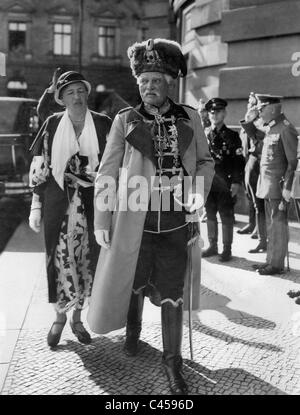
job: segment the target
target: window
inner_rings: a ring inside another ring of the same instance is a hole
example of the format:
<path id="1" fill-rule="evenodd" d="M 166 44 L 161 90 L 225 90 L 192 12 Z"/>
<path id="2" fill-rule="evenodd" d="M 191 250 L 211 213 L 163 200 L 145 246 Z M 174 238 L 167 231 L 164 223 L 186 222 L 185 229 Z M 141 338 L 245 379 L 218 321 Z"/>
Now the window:
<path id="1" fill-rule="evenodd" d="M 116 53 L 116 28 L 112 26 L 100 26 L 98 29 L 98 52 L 99 56 L 104 57 L 114 57 Z"/>
<path id="2" fill-rule="evenodd" d="M 71 24 L 60 24 L 56 23 L 55 25 L 54 23 L 54 54 L 57 55 L 71 55 Z"/>
<path id="3" fill-rule="evenodd" d="M 188 36 L 190 31 L 191 31 L 192 27 L 191 22 L 192 24 L 192 15 L 193 9 L 190 7 L 186 9 L 188 10 L 184 10 L 182 18 L 182 30 L 181 37 L 183 42 L 187 41 Z"/>
<path id="4" fill-rule="evenodd" d="M 15 51 L 19 51 L 26 48 L 26 23 L 16 22 L 10 22 L 9 25 L 9 37 L 8 35 L 9 43 L 9 51 L 13 52 Z"/>

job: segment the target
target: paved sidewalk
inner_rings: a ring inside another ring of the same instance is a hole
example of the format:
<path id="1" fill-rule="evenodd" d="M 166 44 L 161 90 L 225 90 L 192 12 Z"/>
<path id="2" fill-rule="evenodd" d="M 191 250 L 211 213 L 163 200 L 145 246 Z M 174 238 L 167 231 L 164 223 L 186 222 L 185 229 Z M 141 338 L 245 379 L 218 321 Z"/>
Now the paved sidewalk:
<path id="1" fill-rule="evenodd" d="M 247 235 L 239 235 L 235 233 L 233 250 L 234 260 L 224 265 L 215 257 L 202 261 L 201 311 L 195 313 L 193 323 L 194 361 L 190 361 L 187 323 L 184 328 L 183 351 L 186 378 L 191 394 L 237 395 L 250 394 L 259 395 L 300 394 L 300 307 L 285 294 L 291 289 L 300 289 L 300 254 L 299 227 L 291 228 L 290 257 L 291 272 L 284 275 L 260 276 L 252 270 L 251 263 L 264 261 L 265 254 L 248 254 L 248 250 L 257 244 Z M 20 252 L 21 247 L 28 246 L 24 241 L 29 231 L 24 223 L 17 231 L 7 248 L 0 258 L 0 292 L 6 289 L 5 296 L 0 294 L 2 313 L 2 329 L 0 337 L 0 369 L 2 373 L 2 395 L 33 395 L 37 394 L 70 395 L 78 394 L 85 395 L 163 395 L 168 394 L 165 377 L 160 365 L 161 353 L 160 310 L 147 302 L 145 308 L 141 352 L 136 358 L 126 358 L 122 352 L 124 329 L 101 337 L 94 334 L 92 344 L 86 346 L 77 342 L 68 325 L 64 330 L 61 343 L 55 350 L 50 350 L 46 343 L 46 336 L 53 319 L 53 311 L 47 302 L 46 280 L 43 255 L 39 237 L 35 235 L 30 245 L 32 252 Z M 206 225 L 202 224 L 203 239 L 206 239 Z M 242 227 L 242 223 L 238 222 L 236 227 Z M 238 217 L 239 221 L 246 218 Z"/>

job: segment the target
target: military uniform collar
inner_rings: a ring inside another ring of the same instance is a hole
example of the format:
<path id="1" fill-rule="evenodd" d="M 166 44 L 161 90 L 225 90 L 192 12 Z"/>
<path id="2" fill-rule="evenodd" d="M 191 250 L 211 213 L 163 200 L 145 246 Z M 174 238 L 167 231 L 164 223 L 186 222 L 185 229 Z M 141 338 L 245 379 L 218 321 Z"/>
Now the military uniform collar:
<path id="1" fill-rule="evenodd" d="M 141 103 L 131 110 L 127 119 L 128 124 L 130 122 L 145 120 L 154 119 L 154 116 L 150 114 L 145 110 L 143 102 L 141 102 Z M 185 110 L 181 105 L 174 103 L 169 97 L 170 107 L 166 113 L 161 115 L 164 117 L 168 117 L 169 114 L 174 116 L 178 119 L 182 118 L 185 119 L 189 120 L 190 118 Z"/>

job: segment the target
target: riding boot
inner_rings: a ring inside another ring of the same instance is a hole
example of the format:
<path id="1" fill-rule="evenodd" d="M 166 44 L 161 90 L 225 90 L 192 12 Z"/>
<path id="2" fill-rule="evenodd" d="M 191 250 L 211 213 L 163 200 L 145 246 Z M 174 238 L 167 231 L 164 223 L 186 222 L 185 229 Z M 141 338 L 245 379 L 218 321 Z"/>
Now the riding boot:
<path id="1" fill-rule="evenodd" d="M 165 372 L 168 379 L 170 389 L 172 395 L 187 395 L 187 386 L 181 373 L 182 367 L 181 347 L 183 319 L 183 311 L 182 304 L 174 306 L 169 301 L 161 305 L 162 332 L 163 346 L 163 354 L 162 361 Z"/>
<path id="2" fill-rule="evenodd" d="M 127 317 L 126 334 L 126 338 L 124 346 L 124 351 L 127 356 L 134 356 L 137 354 L 140 335 L 142 327 L 142 316 L 144 300 L 144 295 L 143 290 L 137 294 L 132 293 L 128 312 Z"/>
<path id="3" fill-rule="evenodd" d="M 208 233 L 209 247 L 205 250 L 202 252 L 202 256 L 205 257 L 213 256 L 218 254 L 218 248 L 217 244 L 218 240 L 218 225 L 217 221 L 207 219 L 207 229 Z"/>
<path id="4" fill-rule="evenodd" d="M 232 257 L 231 251 L 231 247 L 233 239 L 233 225 L 231 224 L 227 224 L 223 225 L 222 223 L 222 231 L 223 247 L 223 251 L 219 259 L 221 262 L 225 262 L 229 261 Z"/>

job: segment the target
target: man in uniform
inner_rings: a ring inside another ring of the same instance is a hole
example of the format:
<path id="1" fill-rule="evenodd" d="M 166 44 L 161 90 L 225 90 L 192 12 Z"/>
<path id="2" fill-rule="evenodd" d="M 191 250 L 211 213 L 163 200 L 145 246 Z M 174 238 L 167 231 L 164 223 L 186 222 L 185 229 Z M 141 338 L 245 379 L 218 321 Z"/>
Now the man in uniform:
<path id="1" fill-rule="evenodd" d="M 266 126 L 266 134 L 264 140 L 260 165 L 260 174 L 257 186 L 257 197 L 264 199 L 266 216 L 267 231 L 268 239 L 266 264 L 254 266 L 261 275 L 271 275 L 284 272 L 284 260 L 288 250 L 288 206 L 291 195 L 291 190 L 295 171 L 297 164 L 297 132 L 294 126 L 290 123 L 282 112 L 281 97 L 272 95 L 255 94 L 258 102 L 257 107 L 260 117 Z"/>
<path id="2" fill-rule="evenodd" d="M 150 39 L 141 43 L 135 43 L 128 50 L 132 71 L 137 80 L 142 101 L 137 107 L 124 109 L 116 116 L 107 141 L 107 145 L 96 180 L 95 209 L 95 233 L 98 243 L 102 246 L 88 316 L 88 321 L 92 330 L 98 333 L 105 333 L 126 326 L 126 338 L 124 349 L 127 356 L 138 354 L 144 298 L 147 293 L 161 308 L 163 351 L 162 361 L 172 395 L 187 394 L 187 387 L 181 373 L 182 367 L 181 349 L 183 308 L 183 291 L 188 260 L 188 244 L 191 226 L 189 213 L 197 212 L 205 201 L 210 188 L 214 171 L 214 163 L 209 152 L 206 138 L 197 111 L 189 106 L 176 104 L 168 96 L 175 79 L 180 75 L 186 76 L 186 63 L 179 44 L 165 39 Z M 102 197 L 107 177 L 113 179 L 112 192 L 117 201 L 117 209 L 107 209 Z M 136 209 L 132 202 L 136 198 L 130 181 L 142 179 L 141 189 L 143 193 L 144 207 Z M 187 194 L 183 202 L 184 210 L 179 199 L 181 194 Z M 119 183 L 117 192 L 114 183 Z M 183 182 L 183 188 L 177 187 Z"/>
<path id="3" fill-rule="evenodd" d="M 208 112 L 211 125 L 207 134 L 210 152 L 215 162 L 215 175 L 213 181 L 212 187 L 205 206 L 207 215 L 207 227 L 209 243 L 209 247 L 203 252 L 202 257 L 208 257 L 218 254 L 218 232 L 217 211 L 220 214 L 222 225 L 223 250 L 219 259 L 223 262 L 228 261 L 232 258 L 231 248 L 233 237 L 234 215 L 234 206 L 239 188 L 243 181 L 244 169 L 244 158 L 242 152 L 242 144 L 238 133 L 228 128 L 224 123 L 226 112 L 227 101 L 220 98 L 213 98 L 206 103 L 206 109 Z"/>
<path id="4" fill-rule="evenodd" d="M 256 121 L 259 117 L 257 108 L 256 107 L 257 101 L 253 92 L 249 96 L 248 108 L 244 120 L 240 121 L 242 127 L 242 131 L 246 134 L 248 150 L 247 161 L 245 168 L 245 175 L 244 180 L 245 186 L 245 190 L 249 200 L 249 204 L 252 205 L 255 210 L 255 220 L 259 243 L 255 248 L 249 250 L 249 253 L 257 253 L 266 251 L 267 245 L 266 224 L 265 217 L 264 200 L 257 197 L 256 193 L 260 167 L 260 161 L 263 143 L 263 139 L 266 133 L 256 127 Z M 239 233 L 245 233 L 242 229 Z"/>

